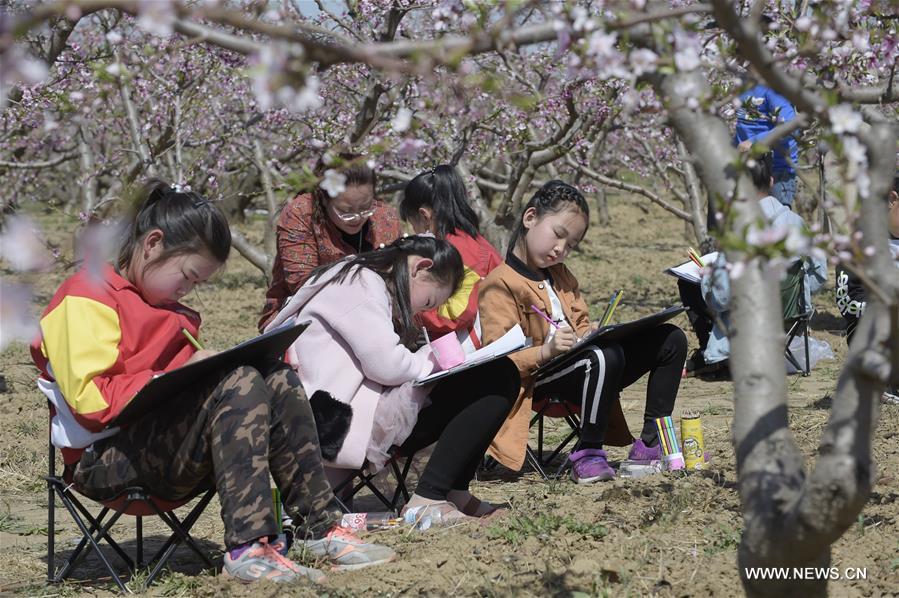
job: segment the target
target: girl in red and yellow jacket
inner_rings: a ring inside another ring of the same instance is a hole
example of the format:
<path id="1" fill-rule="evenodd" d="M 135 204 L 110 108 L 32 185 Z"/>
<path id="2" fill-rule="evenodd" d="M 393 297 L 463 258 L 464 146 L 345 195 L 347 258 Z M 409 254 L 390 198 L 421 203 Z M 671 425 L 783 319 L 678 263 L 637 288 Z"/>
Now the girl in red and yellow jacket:
<path id="1" fill-rule="evenodd" d="M 231 241 L 228 223 L 219 209 L 194 192 L 172 188 L 160 181 L 150 181 L 114 265 L 83 269 L 60 285 L 40 319 L 40 337 L 32 343 L 32 356 L 42 375 L 39 385 L 54 406 L 52 427 L 53 443 L 62 449 L 76 489 L 97 501 L 112 500 L 130 486 L 140 486 L 159 499 L 176 501 L 191 497 L 215 485 L 222 507 L 226 549 L 224 573 L 248 581 L 265 578 L 276 581 L 323 577 L 319 571 L 298 566 L 278 553 L 269 541 L 279 530 L 270 496 L 270 475 L 280 489 L 288 515 L 304 519 L 307 548 L 325 557 L 356 555 L 353 565 L 392 559 L 392 551 L 343 535 L 335 525 L 341 515 L 324 473 L 312 410 L 294 371 L 279 361 L 261 371 L 245 365 L 201 379 L 134 424 L 120 429 L 107 427 L 151 378 L 214 354 L 193 348 L 187 334 L 197 337 L 201 316 L 178 301 L 220 269 L 228 258 Z"/>
<path id="2" fill-rule="evenodd" d="M 418 316 L 433 339 L 455 331 L 467 353 L 481 347 L 480 336 L 481 332 L 478 314 L 478 286 L 481 280 L 503 261 L 496 249 L 479 233 L 479 218 L 469 204 L 462 178 L 453 166 L 441 165 L 419 174 L 407 184 L 399 210 L 402 219 L 410 223 L 416 233 L 429 232 L 449 242 L 460 252 L 465 268 L 465 275 L 457 291 L 440 307 Z"/>

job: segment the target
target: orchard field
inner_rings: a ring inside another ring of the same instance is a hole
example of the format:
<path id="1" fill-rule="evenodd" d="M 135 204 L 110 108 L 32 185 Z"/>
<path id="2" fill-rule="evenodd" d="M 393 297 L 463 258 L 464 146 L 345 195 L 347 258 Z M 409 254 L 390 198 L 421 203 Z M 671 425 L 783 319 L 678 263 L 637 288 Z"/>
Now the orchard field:
<path id="1" fill-rule="evenodd" d="M 479 473 L 474 493 L 511 506 L 511 515 L 494 521 L 420 533 L 406 530 L 374 532 L 369 536 L 398 550 L 397 562 L 363 571 L 330 574 L 326 590 L 330 595 L 475 595 L 724 596 L 741 592 L 735 559 L 742 525 L 730 428 L 733 414 L 731 382 L 705 382 L 690 378 L 681 387 L 675 417 L 687 409 L 701 413 L 706 445 L 713 459 L 707 471 L 688 474 L 667 473 L 637 480 L 621 480 L 582 487 L 563 479 L 546 483 L 527 467 L 520 475 L 501 468 Z M 41 477 L 46 471 L 47 417 L 43 399 L 34 386 L 36 371 L 23 344 L 15 344 L 2 353 L 2 369 L 8 389 L 0 395 L 0 551 L 4 564 L 0 573 L 0 592 L 32 596 L 111 595 L 114 585 L 91 578 L 103 572 L 94 556 L 73 580 L 61 586 L 44 587 L 47 495 Z M 572 267 L 582 280 L 591 308 L 600 311 L 612 288 L 626 289 L 619 317 L 631 318 L 676 302 L 675 280 L 660 271 L 683 260 L 682 226 L 633 197 L 610 197 L 611 226 L 601 227 L 594 221 Z M 866 568 L 867 581 L 831 581 L 832 596 L 881 596 L 899 593 L 899 407 L 886 406 L 874 436 L 873 454 L 878 479 L 859 519 L 834 546 L 833 567 Z M 837 360 L 821 362 L 809 377 L 788 377 L 790 423 L 803 454 L 814 462 L 816 441 L 825 423 L 837 374 L 847 350 L 830 288 L 817 297 L 812 337 L 830 342 Z M 191 296 L 189 303 L 203 312 L 207 344 L 222 348 L 251 336 L 264 293 L 262 276 L 237 255 L 218 278 Z M 169 573 L 149 590 L 150 595 L 187 596 L 318 595 L 324 590 L 310 586 L 250 588 L 199 571 L 201 565 L 187 550 L 180 548 Z M 213 557 L 220 559 L 222 527 L 214 501 L 196 527 L 196 534 Z M 645 378 L 623 393 L 624 412 L 635 432 L 641 419 Z M 30 279 L 36 285 L 36 304 L 44 303 L 63 275 L 59 272 Z M 59 554 L 65 556 L 77 538 L 75 526 L 58 515 Z M 63 246 L 70 242 L 58 214 L 36 216 Z M 154 525 L 147 534 L 150 545 L 160 541 L 162 529 Z M 357 508 L 378 508 L 370 495 L 357 501 Z M 244 229 L 250 237 L 262 235 L 259 221 Z M 130 522 L 117 525 L 124 540 L 131 536 Z M 610 449 L 615 460 L 625 457 L 625 449 Z M 677 322 L 688 330 L 685 316 Z"/>
<path id="2" fill-rule="evenodd" d="M 351 152 L 376 171 L 379 196 L 395 204 L 408 180 L 443 163 L 456 168 L 483 233 L 501 252 L 528 199 L 547 181 L 558 178 L 579 188 L 591 206 L 592 225 L 581 248 L 567 260 L 597 317 L 614 288 L 626 292 L 616 318 L 634 318 L 678 302 L 676 284 L 662 269 L 685 261 L 687 246 L 725 251 L 730 288 L 730 381 L 684 380 L 674 417 L 689 409 L 701 415 L 711 463 L 708 470 L 583 486 L 495 468 L 479 474 L 474 491 L 511 508 L 506 518 L 425 533 L 393 531 L 376 534 L 400 554 L 396 563 L 370 570 L 330 575 L 327 591 L 335 595 L 518 595 L 825 596 L 899 594 L 899 407 L 879 405 L 884 388 L 899 385 L 899 282 L 894 239 L 899 215 L 897 165 L 899 130 L 899 9 L 893 0 L 105 0 L 5 0 L 0 3 L 0 552 L 0 593 L 51 595 L 111 592 L 94 559 L 66 585 L 45 588 L 47 416 L 26 344 L 37 330 L 35 317 L 82 258 L 101 258 L 142 182 L 152 177 L 197 193 L 222 208 L 231 229 L 232 257 L 225 271 L 187 300 L 204 314 L 204 337 L 211 347 L 224 348 L 252 336 L 277 249 L 274 222 L 280 204 L 302 189 L 345 190 L 340 155 Z M 831 280 L 815 300 L 812 335 L 829 343 L 836 355 L 806 377 L 784 376 L 779 275 L 799 255 L 828 262 Z M 749 172 L 770 156 L 800 189 L 793 206 L 807 226 L 788 229 L 766 219 Z M 226 583 L 187 558 L 149 591 L 159 595 L 256 595 L 261 589 Z M 858 278 L 868 300 L 850 351 L 835 303 L 834 268 L 839 265 Z M 826 579 L 751 580 L 755 567 L 814 567 L 831 563 Z M 222 525 L 212 507 L 194 529 L 206 549 L 220 560 Z M 645 381 L 626 389 L 621 400 L 632 429 L 640 422 Z M 60 555 L 72 549 L 76 529 L 59 518 Z M 265 594 L 317 594 L 322 587 L 262 588 Z M 738 125 L 758 132 L 741 138 Z"/>

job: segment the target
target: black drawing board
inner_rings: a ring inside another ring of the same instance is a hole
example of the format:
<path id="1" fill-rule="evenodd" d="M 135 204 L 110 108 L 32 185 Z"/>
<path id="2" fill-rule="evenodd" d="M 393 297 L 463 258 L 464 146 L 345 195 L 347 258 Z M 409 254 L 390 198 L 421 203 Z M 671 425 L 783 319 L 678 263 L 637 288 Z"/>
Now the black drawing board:
<path id="1" fill-rule="evenodd" d="M 565 353 L 557 356 L 535 370 L 533 375 L 537 376 L 555 368 L 579 354 L 580 350 L 589 344 L 598 345 L 622 339 L 644 330 L 655 327 L 671 319 L 686 310 L 684 306 L 673 306 L 659 312 L 630 322 L 608 325 L 592 333 L 587 336 Z"/>
<path id="2" fill-rule="evenodd" d="M 183 366 L 152 379 L 133 397 L 119 414 L 109 424 L 109 428 L 131 423 L 139 419 L 151 411 L 158 411 L 165 402 L 180 394 L 183 398 L 183 391 L 212 373 L 236 368 L 243 365 L 261 367 L 267 362 L 273 359 L 282 359 L 287 349 L 308 326 L 310 321 L 286 324 L 208 358 Z"/>

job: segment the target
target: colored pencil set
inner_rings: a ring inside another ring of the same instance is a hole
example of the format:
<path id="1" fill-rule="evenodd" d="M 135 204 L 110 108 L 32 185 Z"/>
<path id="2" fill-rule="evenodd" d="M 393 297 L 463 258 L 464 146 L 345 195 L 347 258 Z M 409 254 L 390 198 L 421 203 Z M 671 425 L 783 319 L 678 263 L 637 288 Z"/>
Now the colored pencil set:
<path id="1" fill-rule="evenodd" d="M 600 328 L 607 326 L 611 320 L 612 315 L 620 302 L 621 298 L 623 295 L 623 290 L 615 290 L 611 296 L 604 314 L 603 315 L 600 320 Z"/>
<path id="2" fill-rule="evenodd" d="M 685 464 L 675 429 L 672 417 L 666 416 L 655 420 L 656 425 L 662 449 L 663 455 L 662 459 L 667 469 L 672 470 L 684 469 Z"/>
<path id="3" fill-rule="evenodd" d="M 694 249 L 691 246 L 688 251 L 688 257 L 702 270 L 705 266 L 702 261 L 700 254 Z"/>

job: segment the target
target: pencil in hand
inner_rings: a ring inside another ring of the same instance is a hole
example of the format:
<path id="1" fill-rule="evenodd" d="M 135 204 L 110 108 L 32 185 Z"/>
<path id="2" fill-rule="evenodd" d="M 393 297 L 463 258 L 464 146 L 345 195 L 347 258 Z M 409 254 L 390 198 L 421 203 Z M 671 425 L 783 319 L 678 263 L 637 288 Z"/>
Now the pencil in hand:
<path id="1" fill-rule="evenodd" d="M 199 351 L 204 350 L 204 347 L 200 343 L 186 328 L 182 328 L 182 332 L 191 344 Z"/>
<path id="2" fill-rule="evenodd" d="M 557 330 L 560 328 L 559 324 L 553 321 L 548 315 L 535 305 L 531 304 L 531 309 L 547 322 L 554 328 Z"/>

